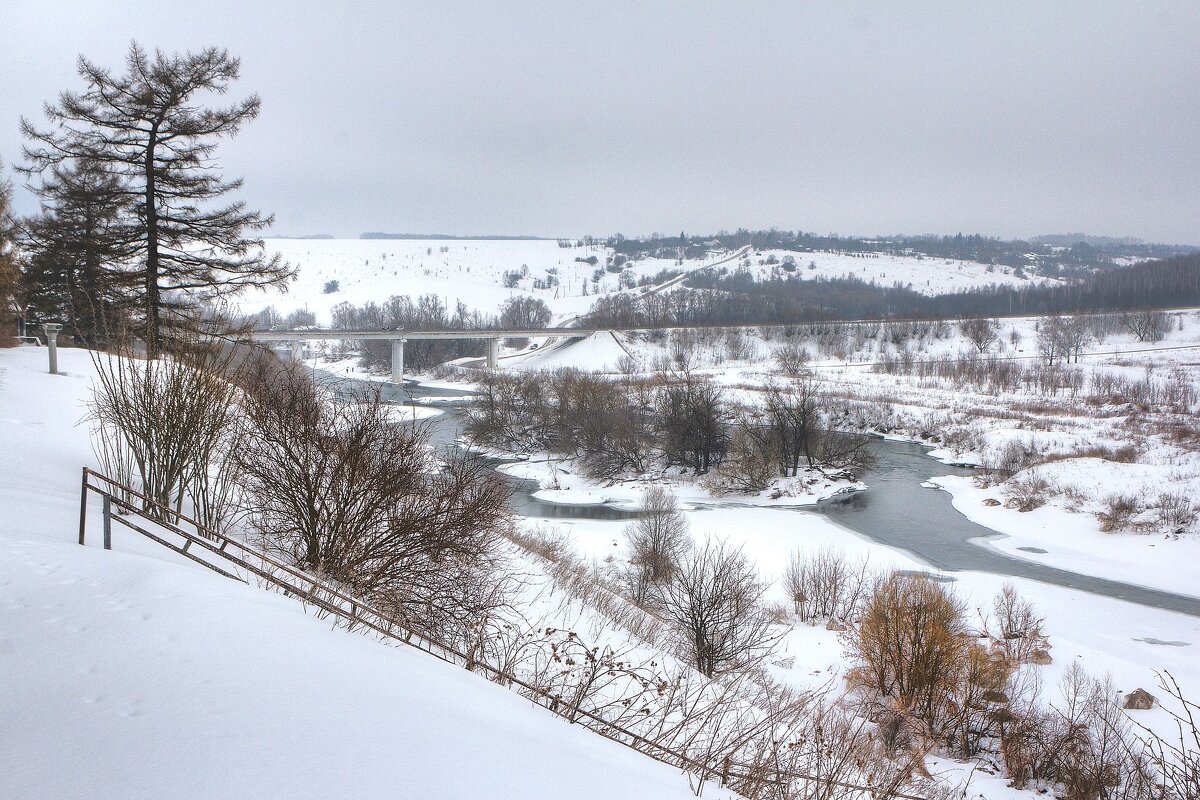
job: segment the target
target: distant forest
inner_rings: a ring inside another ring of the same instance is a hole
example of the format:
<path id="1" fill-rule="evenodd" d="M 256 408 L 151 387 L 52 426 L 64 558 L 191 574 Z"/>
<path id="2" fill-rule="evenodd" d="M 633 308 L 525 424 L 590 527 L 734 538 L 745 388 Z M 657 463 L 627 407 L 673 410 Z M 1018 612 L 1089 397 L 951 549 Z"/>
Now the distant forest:
<path id="1" fill-rule="evenodd" d="M 1069 276 L 1096 269 L 1111 269 L 1125 265 L 1120 259 L 1161 259 L 1200 251 L 1200 247 L 1188 245 L 1151 244 L 1132 238 L 1114 238 L 1072 234 L 1040 236 L 1031 241 L 990 238 L 978 234 L 946 236 L 926 235 L 877 238 L 849 237 L 777 230 L 755 231 L 740 229 L 732 233 L 724 230 L 714 235 L 690 236 L 685 233 L 672 237 L 654 236 L 631 240 L 618 233 L 604 243 L 630 259 L 643 256 L 701 258 L 719 249 L 735 249 L 749 245 L 757 249 L 789 250 L 800 253 L 818 251 L 904 255 L 922 258 L 952 258 L 1005 266 L 1051 277 Z"/>
<path id="2" fill-rule="evenodd" d="M 360 235 L 360 239 L 405 240 L 457 240 L 480 241 L 494 240 L 505 241 L 548 241 L 550 237 L 544 237 L 521 235 L 454 235 L 434 233 L 423 234 L 417 233 L 364 232 Z"/>
<path id="3" fill-rule="evenodd" d="M 587 322 L 599 326 L 755 324 L 787 324 L 819 320 L 956 317 L 978 317 L 1159 308 L 1200 305 L 1200 252 L 1120 269 L 1093 272 L 1074 280 L 1051 284 L 1016 287 L 993 287 L 933 296 L 923 295 L 903 286 L 882 286 L 855 278 L 802 279 L 793 274 L 758 281 L 750 271 L 705 270 L 689 274 L 683 291 L 665 292 L 641 298 L 626 294 L 605 295 L 596 300 Z"/>

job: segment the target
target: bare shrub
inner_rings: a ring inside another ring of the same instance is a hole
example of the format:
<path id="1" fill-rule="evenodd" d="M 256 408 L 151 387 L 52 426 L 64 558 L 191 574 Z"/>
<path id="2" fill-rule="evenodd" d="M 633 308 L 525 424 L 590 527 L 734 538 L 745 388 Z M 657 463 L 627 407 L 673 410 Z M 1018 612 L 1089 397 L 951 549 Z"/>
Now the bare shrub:
<path id="1" fill-rule="evenodd" d="M 849 653 L 858 665 L 852 676 L 855 683 L 879 697 L 895 699 L 926 723 L 933 723 L 943 717 L 967 662 L 968 648 L 962 603 L 947 589 L 928 578 L 895 573 L 883 582 L 867 602 L 861 623 L 847 637 Z"/>
<path id="2" fill-rule="evenodd" d="M 1156 514 L 1156 524 L 1159 529 L 1165 532 L 1179 533 L 1192 526 L 1200 515 L 1200 506 L 1196 505 L 1190 496 L 1180 493 L 1159 493 L 1153 507 Z"/>
<path id="3" fill-rule="evenodd" d="M 1045 460 L 1031 439 L 1024 442 L 1011 438 L 1004 441 L 999 447 L 987 449 L 982 455 L 980 469 L 987 479 L 1003 480 L 1018 472 L 1041 463 Z"/>
<path id="4" fill-rule="evenodd" d="M 1057 784 L 1062 787 L 1062 796 L 1070 800 L 1097 800 L 1116 797 L 1146 799 L 1156 796 L 1148 763 L 1117 703 L 1118 694 L 1109 680 L 1098 680 L 1087 676 L 1077 663 L 1073 663 L 1062 677 L 1061 686 L 1064 699 L 1061 706 L 1036 710 L 1015 719 L 1002 736 L 1001 753 L 1014 786 L 1022 789 L 1032 783 Z"/>
<path id="5" fill-rule="evenodd" d="M 844 553 L 831 549 L 823 549 L 807 558 L 798 551 L 792 552 L 782 578 L 784 587 L 793 604 L 794 613 L 805 621 L 824 619 L 838 619 L 845 620 L 853 618 L 869 579 L 869 571 L 865 561 L 856 566 L 847 562 Z"/>
<path id="6" fill-rule="evenodd" d="M 704 484 L 711 491 L 722 493 L 730 491 L 748 493 L 758 493 L 767 488 L 778 473 L 776 450 L 770 430 L 756 423 L 744 413 L 731 430 L 726 456 L 720 465 L 706 477 Z"/>
<path id="7" fill-rule="evenodd" d="M 237 455 L 251 509 L 250 522 L 266 544 L 286 555 L 298 566 L 349 587 L 417 629 L 452 639 L 467 638 L 471 625 L 505 603 L 497 530 L 506 522 L 507 485 L 476 456 L 459 451 L 430 456 L 426 427 L 395 423 L 377 389 L 350 393 L 313 385 L 302 370 L 291 368 L 274 372 L 248 387 L 246 434 Z"/>
<path id="8" fill-rule="evenodd" d="M 700 673 L 708 677 L 737 668 L 760 659 L 771 649 L 778 637 L 772 633 L 769 617 L 761 606 L 761 600 L 766 588 L 749 559 L 741 551 L 722 542 L 709 539 L 682 560 L 674 577 L 666 586 L 663 595 L 663 614 L 674 627 L 680 649 Z"/>
<path id="9" fill-rule="evenodd" d="M 1134 723 L 1145 743 L 1142 755 L 1147 761 L 1158 786 L 1158 800 L 1194 800 L 1200 796 L 1200 713 L 1200 705 L 1186 698 L 1174 676 L 1169 673 L 1159 674 L 1159 686 L 1166 702 L 1159 703 L 1170 718 L 1176 733 L 1171 740 L 1138 723 Z"/>
<path id="10" fill-rule="evenodd" d="M 1115 493 L 1104 498 L 1102 510 L 1096 514 L 1101 523 L 1101 531 L 1109 532 L 1129 529 L 1134 526 L 1134 518 L 1143 511 L 1143 505 L 1137 494 Z"/>
<path id="11" fill-rule="evenodd" d="M 643 516 L 625 528 L 629 552 L 629 564 L 623 576 L 623 582 L 631 600 L 640 607 L 655 599 L 660 588 L 674 577 L 682 560 L 692 545 L 687 520 L 679 510 L 675 497 L 662 487 L 652 486 L 643 493 L 641 508 Z"/>
<path id="12" fill-rule="evenodd" d="M 1013 584 L 1006 582 L 994 599 L 991 614 L 984 619 L 984 631 L 1008 662 L 1015 665 L 1033 662 L 1035 653 L 1047 650 L 1049 645 L 1043 630 L 1043 619 L 1037 616 L 1031 603 L 1020 598 Z"/>
<path id="13" fill-rule="evenodd" d="M 97 455 L 115 465 L 132 459 L 143 493 L 162 507 L 180 510 L 187 487 L 197 473 L 208 468 L 212 454 L 234 416 L 235 386 L 226 378 L 231 356 L 210 342 L 196 341 L 172 354 L 153 360 L 140 360 L 123 356 L 92 354 L 98 378 L 88 409 L 97 429 L 94 441 L 101 444 Z M 166 512 L 156 505 L 147 505 L 146 513 L 162 519 Z"/>
<path id="14" fill-rule="evenodd" d="M 1035 471 L 1022 476 L 1011 478 L 1003 486 L 1006 499 L 1005 505 L 1010 508 L 1015 508 L 1021 512 L 1031 511 L 1044 505 L 1053 489 L 1052 484 L 1040 474 Z"/>
<path id="15" fill-rule="evenodd" d="M 776 365 L 783 374 L 789 377 L 797 377 L 804 374 L 809 360 L 809 354 L 807 349 L 802 343 L 789 341 L 776 348 L 773 355 Z"/>

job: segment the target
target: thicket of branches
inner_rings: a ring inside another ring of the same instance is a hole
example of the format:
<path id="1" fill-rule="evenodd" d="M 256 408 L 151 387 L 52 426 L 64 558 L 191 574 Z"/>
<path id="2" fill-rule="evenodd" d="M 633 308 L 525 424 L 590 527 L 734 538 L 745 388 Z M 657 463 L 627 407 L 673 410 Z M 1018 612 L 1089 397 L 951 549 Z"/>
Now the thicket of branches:
<path id="1" fill-rule="evenodd" d="M 508 485 L 477 456 L 460 450 L 430 451 L 427 427 L 397 422 L 376 389 L 342 390 L 314 385 L 303 369 L 275 369 L 246 382 L 245 413 L 246 430 L 237 453 L 252 528 L 272 548 L 282 552 L 298 566 L 348 587 L 418 630 L 465 637 L 471 625 L 507 602 L 498 533 L 507 520 Z"/>
<path id="2" fill-rule="evenodd" d="M 829 430 L 827 401 L 811 382 L 797 381 L 770 389 L 762 406 L 752 407 L 731 403 L 719 387 L 687 370 L 645 377 L 630 376 L 614 379 L 570 369 L 514 374 L 493 373 L 481 376 L 479 393 L 469 408 L 468 434 L 477 442 L 512 451 L 527 452 L 541 449 L 579 459 L 589 476 L 606 480 L 672 466 L 704 475 L 715 490 L 760 492 L 775 478 L 794 476 L 802 467 L 830 469 L 844 474 L 859 471 L 868 463 L 867 440 Z"/>

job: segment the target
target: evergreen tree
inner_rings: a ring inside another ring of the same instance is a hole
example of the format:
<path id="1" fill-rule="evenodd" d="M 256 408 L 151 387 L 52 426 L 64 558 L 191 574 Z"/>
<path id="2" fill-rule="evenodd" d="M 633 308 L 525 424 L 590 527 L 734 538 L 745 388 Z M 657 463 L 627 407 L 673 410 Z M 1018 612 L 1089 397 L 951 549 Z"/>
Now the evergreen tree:
<path id="1" fill-rule="evenodd" d="M 6 181 L 0 180 L 0 346 L 9 346 L 15 342 L 13 324 L 14 314 L 20 307 L 18 301 L 18 274 L 14 249 L 14 227 L 10 211 L 10 186 Z"/>
<path id="2" fill-rule="evenodd" d="M 65 331 L 79 343 L 95 347 L 116 340 L 126 328 L 138 301 L 140 272 L 129 267 L 138 237 L 126 222 L 130 204 L 122 180 L 98 163 L 85 161 L 70 166 L 62 165 L 51 167 L 36 190 L 43 200 L 43 214 L 26 222 L 25 241 L 28 257 L 25 269 L 26 302 L 39 317 L 61 320 L 67 325 Z"/>
<path id="3" fill-rule="evenodd" d="M 81 93 L 65 92 L 44 110 L 52 127 L 42 131 L 23 118 L 21 130 L 30 143 L 25 149 L 27 175 L 79 161 L 99 165 L 121 180 L 132 213 L 125 214 L 132 254 L 140 268 L 140 327 L 150 358 L 158 355 L 169 332 L 196 325 L 200 300 L 232 294 L 247 287 L 264 287 L 285 283 L 294 271 L 277 256 L 265 257 L 260 239 L 247 239 L 245 234 L 265 229 L 272 219 L 225 197 L 241 187 L 241 180 L 224 181 L 216 168 L 214 155 L 220 138 L 232 136 L 259 114 L 260 100 L 256 95 L 222 108 L 202 105 L 207 95 L 224 95 L 239 75 L 239 60 L 214 47 L 183 55 L 149 54 L 135 43 L 130 46 L 124 75 L 116 75 L 80 56 L 77 70 L 87 86 Z"/>

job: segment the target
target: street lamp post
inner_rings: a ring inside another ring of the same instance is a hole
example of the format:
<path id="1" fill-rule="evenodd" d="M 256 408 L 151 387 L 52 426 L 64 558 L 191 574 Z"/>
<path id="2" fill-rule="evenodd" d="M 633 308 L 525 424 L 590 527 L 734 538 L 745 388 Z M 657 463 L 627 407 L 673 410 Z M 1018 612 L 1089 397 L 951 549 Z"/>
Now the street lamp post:
<path id="1" fill-rule="evenodd" d="M 49 374 L 58 374 L 57 363 L 57 337 L 63 326 L 57 323 L 43 323 L 42 328 L 46 336 L 47 342 L 49 361 Z"/>

